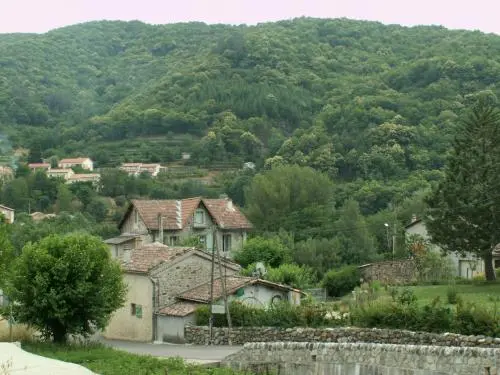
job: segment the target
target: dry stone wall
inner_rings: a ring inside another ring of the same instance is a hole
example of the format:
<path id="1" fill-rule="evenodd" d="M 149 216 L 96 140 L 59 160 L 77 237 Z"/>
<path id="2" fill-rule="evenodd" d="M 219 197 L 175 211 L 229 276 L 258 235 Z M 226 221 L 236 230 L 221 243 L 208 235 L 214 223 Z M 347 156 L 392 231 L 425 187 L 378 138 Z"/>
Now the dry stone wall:
<path id="1" fill-rule="evenodd" d="M 223 361 L 222 365 L 237 370 L 246 370 L 258 374 L 267 374 L 271 373 L 287 375 L 343 375 L 347 374 L 370 375 L 474 375 L 479 374 L 500 375 L 497 365 L 500 361 L 500 349 L 486 348 L 468 348 L 433 346 L 422 346 L 362 343 L 311 343 L 282 342 L 278 343 L 254 343 L 246 344 L 242 350 L 228 357 Z"/>
<path id="2" fill-rule="evenodd" d="M 379 262 L 365 265 L 359 267 L 363 280 L 369 282 L 377 280 L 385 284 L 406 284 L 415 280 L 416 270 L 414 261 L 410 259 L 407 260 Z"/>
<path id="3" fill-rule="evenodd" d="M 483 336 L 467 336 L 449 333 L 441 334 L 400 330 L 342 327 L 321 329 L 307 328 L 290 328 L 286 329 L 259 327 L 237 327 L 232 329 L 230 333 L 227 328 L 213 327 L 214 344 L 219 345 L 227 345 L 229 336 L 233 345 L 241 345 L 254 342 L 302 342 L 345 343 L 372 343 L 406 345 L 424 345 L 458 347 L 469 347 L 500 348 L 500 338 L 495 338 Z M 207 345 L 209 341 L 209 328 L 202 326 L 187 326 L 185 328 L 185 342 L 200 345 Z"/>

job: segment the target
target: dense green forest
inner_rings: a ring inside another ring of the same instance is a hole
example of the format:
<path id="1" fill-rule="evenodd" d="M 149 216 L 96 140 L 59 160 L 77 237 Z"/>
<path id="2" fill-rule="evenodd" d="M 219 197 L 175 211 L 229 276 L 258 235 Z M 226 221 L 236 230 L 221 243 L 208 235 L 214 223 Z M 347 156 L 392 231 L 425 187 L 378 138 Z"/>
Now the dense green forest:
<path id="1" fill-rule="evenodd" d="M 441 171 L 460 116 L 473 98 L 482 93 L 498 95 L 497 78 L 500 74 L 500 36 L 468 31 L 453 31 L 440 27 L 406 27 L 361 21 L 299 18 L 294 20 L 248 26 L 206 25 L 202 23 L 150 25 L 139 22 L 93 22 L 54 30 L 45 34 L 0 34 L 0 148 L 6 161 L 16 147 L 30 149 L 25 161 L 39 162 L 42 158 L 89 155 L 99 168 L 104 168 L 102 189 L 97 193 L 87 186 L 65 186 L 18 168 L 16 179 L 2 186 L 1 201 L 21 210 L 35 209 L 47 212 L 82 212 L 97 220 L 118 220 L 129 197 L 169 198 L 226 193 L 245 209 L 261 232 L 292 232 L 303 255 L 307 246 L 339 249 L 339 262 L 347 263 L 353 248 L 360 255 L 355 262 L 367 261 L 391 248 L 384 224 L 389 222 L 399 237 L 401 226 L 422 209 L 422 198 L 431 185 L 442 178 Z M 182 152 L 190 152 L 192 166 L 207 168 L 226 163 L 239 165 L 250 160 L 257 165 L 257 172 L 235 171 L 221 175 L 214 187 L 208 187 L 191 182 L 174 183 L 168 177 L 132 179 L 110 168 L 124 161 L 169 162 L 179 159 Z M 334 242 L 312 244 L 318 238 Z M 287 243 L 286 235 L 281 233 L 280 241 Z M 275 199 L 285 194 L 289 201 Z"/>

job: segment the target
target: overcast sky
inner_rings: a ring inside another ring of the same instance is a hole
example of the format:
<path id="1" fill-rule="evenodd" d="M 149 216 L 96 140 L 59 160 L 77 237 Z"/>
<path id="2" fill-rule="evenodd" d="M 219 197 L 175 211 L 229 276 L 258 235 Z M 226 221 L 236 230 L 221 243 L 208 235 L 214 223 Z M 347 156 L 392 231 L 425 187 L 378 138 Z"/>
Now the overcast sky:
<path id="1" fill-rule="evenodd" d="M 304 16 L 328 18 L 346 17 L 355 19 L 374 20 L 389 24 L 394 23 L 406 25 L 437 24 L 450 28 L 473 29 L 500 34 L 500 24 L 499 20 L 500 0 L 476 0 L 472 1 L 460 0 L 0 0 L 0 33 L 21 32 L 44 32 L 59 27 L 94 20 L 138 20 L 155 24 L 191 21 L 202 21 L 207 23 L 252 24 Z"/>

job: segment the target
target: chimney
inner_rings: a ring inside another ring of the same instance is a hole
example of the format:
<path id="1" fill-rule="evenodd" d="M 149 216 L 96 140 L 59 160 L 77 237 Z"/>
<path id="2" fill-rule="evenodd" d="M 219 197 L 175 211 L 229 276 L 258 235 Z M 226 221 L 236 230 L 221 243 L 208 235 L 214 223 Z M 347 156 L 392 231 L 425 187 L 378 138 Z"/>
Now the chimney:
<path id="1" fill-rule="evenodd" d="M 417 221 L 418 219 L 416 214 L 413 214 L 412 216 L 411 223 L 413 223 Z"/>
<path id="2" fill-rule="evenodd" d="M 163 232 L 164 228 L 163 223 L 163 217 L 160 212 L 159 214 L 158 212 L 158 237 L 157 242 L 163 243 L 163 237 L 164 233 Z"/>
<path id="3" fill-rule="evenodd" d="M 234 208 L 232 200 L 228 198 L 226 198 L 226 206 L 229 211 L 234 211 Z"/>

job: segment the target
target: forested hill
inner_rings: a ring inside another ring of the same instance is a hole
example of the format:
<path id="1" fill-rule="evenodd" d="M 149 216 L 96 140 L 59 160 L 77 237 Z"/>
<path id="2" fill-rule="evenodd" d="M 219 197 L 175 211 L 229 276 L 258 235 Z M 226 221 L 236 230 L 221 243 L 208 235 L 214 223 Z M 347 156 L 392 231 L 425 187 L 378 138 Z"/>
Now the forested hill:
<path id="1" fill-rule="evenodd" d="M 0 123 L 14 145 L 31 148 L 33 161 L 41 156 L 89 154 L 103 167 L 131 157 L 124 150 L 134 142 L 146 160 L 165 161 L 176 159 L 182 151 L 192 152 L 194 163 L 207 164 L 230 160 L 273 164 L 286 162 L 312 166 L 339 180 L 407 181 L 411 173 L 419 170 L 418 181 L 434 179 L 433 170 L 441 168 L 457 118 L 470 96 L 484 90 L 498 91 L 497 81 L 500 76 L 500 37 L 476 32 L 447 30 L 440 27 L 416 27 L 386 26 L 379 23 L 336 19 L 301 19 L 249 26 L 208 25 L 195 23 L 154 26 L 138 22 L 94 22 L 58 29 L 42 35 L 18 34 L 0 35 Z"/>

